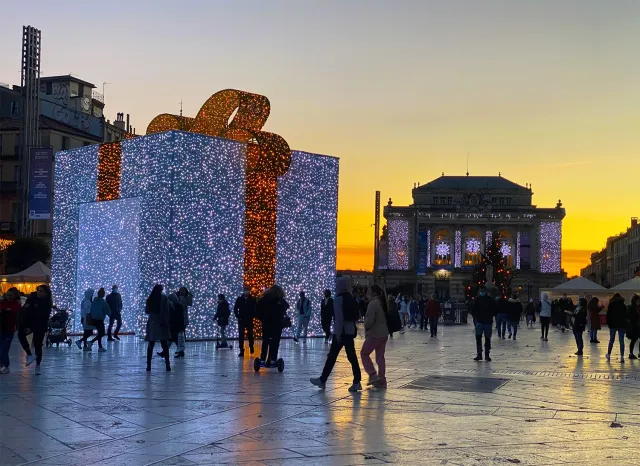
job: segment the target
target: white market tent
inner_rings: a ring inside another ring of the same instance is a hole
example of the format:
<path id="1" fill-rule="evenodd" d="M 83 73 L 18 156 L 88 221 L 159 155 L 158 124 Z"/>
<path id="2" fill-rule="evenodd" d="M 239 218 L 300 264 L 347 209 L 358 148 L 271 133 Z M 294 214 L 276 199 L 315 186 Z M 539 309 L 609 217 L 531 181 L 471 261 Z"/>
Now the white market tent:
<path id="1" fill-rule="evenodd" d="M 604 287 L 583 277 L 578 277 L 561 284 L 551 289 L 555 292 L 556 291 L 566 292 L 562 290 L 575 291 L 602 291 L 607 289 Z"/>
<path id="2" fill-rule="evenodd" d="M 550 299 L 558 299 L 565 293 L 576 302 L 579 297 L 584 297 L 589 295 L 599 297 L 601 301 L 606 300 L 613 294 L 613 292 L 592 281 L 582 277 L 577 277 L 550 289 L 544 289 L 540 292 L 547 292 Z"/>
<path id="3" fill-rule="evenodd" d="M 640 276 L 635 276 L 635 277 L 612 288 L 612 290 L 619 292 L 626 291 L 640 292 Z"/>
<path id="4" fill-rule="evenodd" d="M 50 282 L 51 271 L 46 265 L 39 261 L 19 273 L 0 276 L 0 287 L 3 293 L 11 287 L 16 287 L 22 292 L 26 294 L 33 292 L 38 285 Z"/>
<path id="5" fill-rule="evenodd" d="M 619 293 L 626 298 L 630 298 L 635 294 L 640 294 L 640 277 L 636 276 L 635 277 L 627 281 L 617 285 L 610 290 L 610 291 Z"/>

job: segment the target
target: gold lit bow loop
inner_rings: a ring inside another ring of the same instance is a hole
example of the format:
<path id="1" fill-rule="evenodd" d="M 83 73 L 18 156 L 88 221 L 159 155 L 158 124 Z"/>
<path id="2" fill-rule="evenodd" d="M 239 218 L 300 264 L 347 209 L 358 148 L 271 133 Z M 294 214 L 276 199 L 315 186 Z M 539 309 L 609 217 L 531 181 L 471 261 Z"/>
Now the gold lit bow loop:
<path id="1" fill-rule="evenodd" d="M 267 97 L 242 91 L 227 89 L 212 95 L 200 109 L 195 118 L 166 114 L 157 115 L 148 125 L 147 134 L 157 133 L 172 130 L 180 130 L 239 141 L 247 144 L 247 157 L 245 199 L 245 230 L 244 279 L 255 294 L 275 283 L 277 203 L 278 199 L 277 179 L 288 171 L 291 163 L 291 151 L 287 142 L 280 135 L 261 131 L 270 113 L 270 104 Z"/>

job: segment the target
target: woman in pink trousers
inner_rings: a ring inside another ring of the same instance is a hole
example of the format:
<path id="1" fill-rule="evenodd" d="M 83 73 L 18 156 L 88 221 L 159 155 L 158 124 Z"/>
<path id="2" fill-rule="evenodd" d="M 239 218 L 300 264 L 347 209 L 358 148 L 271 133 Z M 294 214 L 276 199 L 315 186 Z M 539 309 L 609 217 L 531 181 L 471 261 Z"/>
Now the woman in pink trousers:
<path id="1" fill-rule="evenodd" d="M 364 322 L 365 336 L 365 341 L 361 349 L 361 357 L 364 369 L 369 375 L 368 385 L 372 385 L 378 388 L 386 388 L 387 384 L 385 373 L 385 350 L 387 341 L 389 334 L 387 320 L 387 303 L 383 295 L 382 289 L 376 285 L 370 286 L 370 302 L 368 306 Z M 377 374 L 370 356 L 374 350 L 376 354 L 375 356 L 378 369 Z"/>

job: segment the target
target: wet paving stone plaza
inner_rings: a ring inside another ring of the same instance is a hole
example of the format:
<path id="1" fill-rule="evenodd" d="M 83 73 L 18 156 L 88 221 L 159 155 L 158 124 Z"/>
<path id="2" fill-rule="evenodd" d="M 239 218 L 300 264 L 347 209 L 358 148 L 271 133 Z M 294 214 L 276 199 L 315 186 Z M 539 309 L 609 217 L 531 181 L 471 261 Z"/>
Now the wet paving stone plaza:
<path id="1" fill-rule="evenodd" d="M 215 342 L 188 342 L 186 358 L 172 361 L 172 372 L 166 373 L 161 359 L 155 360 L 152 373 L 145 373 L 146 343 L 131 335 L 109 345 L 107 353 L 84 353 L 75 346 L 45 349 L 41 375 L 35 376 L 35 365 L 24 368 L 24 355 L 17 341 L 13 342 L 11 374 L 0 376 L 0 465 L 191 465 L 200 464 L 295 465 L 354 465 L 383 464 L 468 465 L 520 464 L 525 465 L 586 464 L 640 465 L 640 361 L 617 362 L 617 343 L 611 362 L 606 362 L 606 328 L 600 337 L 602 344 L 586 346 L 584 358 L 577 358 L 572 334 L 551 330 L 548 343 L 540 341 L 538 329 L 521 328 L 518 341 L 493 339 L 492 362 L 474 362 L 475 342 L 471 325 L 440 328 L 437 340 L 416 329 L 395 337 L 387 346 L 387 390 L 369 389 L 353 394 L 347 391 L 351 381 L 350 366 L 342 353 L 324 392 L 309 384 L 309 377 L 319 377 L 328 348 L 320 338 L 303 342 L 283 341 L 280 354 L 287 365 L 283 373 L 268 369 L 255 374 L 249 354 L 239 359 L 236 350 L 215 350 Z"/>

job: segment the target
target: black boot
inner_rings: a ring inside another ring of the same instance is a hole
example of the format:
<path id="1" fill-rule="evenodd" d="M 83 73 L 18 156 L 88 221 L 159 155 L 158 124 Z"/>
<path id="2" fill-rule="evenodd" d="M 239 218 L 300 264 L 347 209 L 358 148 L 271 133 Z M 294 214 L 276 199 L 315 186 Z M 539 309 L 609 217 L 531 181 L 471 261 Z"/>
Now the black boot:
<path id="1" fill-rule="evenodd" d="M 167 354 L 165 358 L 165 362 L 166 370 L 167 372 L 171 372 L 171 368 L 169 356 L 167 351 Z"/>
<path id="2" fill-rule="evenodd" d="M 483 357 L 481 353 L 479 353 L 476 357 L 475 359 L 474 357 L 474 361 L 482 361 L 483 359 Z"/>
<path id="3" fill-rule="evenodd" d="M 489 362 L 493 361 L 492 360 L 490 357 L 490 353 L 488 352 L 486 352 L 485 356 L 485 360 Z"/>
<path id="4" fill-rule="evenodd" d="M 146 371 L 149 372 L 151 371 L 151 363 L 153 351 L 153 349 L 149 347 L 147 349 L 147 364 Z"/>

